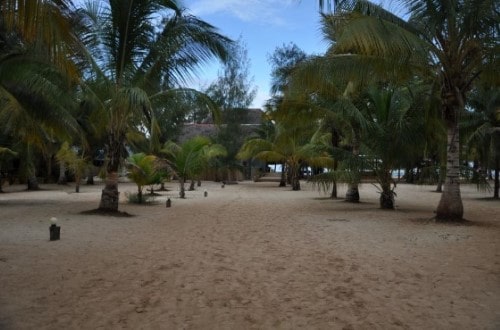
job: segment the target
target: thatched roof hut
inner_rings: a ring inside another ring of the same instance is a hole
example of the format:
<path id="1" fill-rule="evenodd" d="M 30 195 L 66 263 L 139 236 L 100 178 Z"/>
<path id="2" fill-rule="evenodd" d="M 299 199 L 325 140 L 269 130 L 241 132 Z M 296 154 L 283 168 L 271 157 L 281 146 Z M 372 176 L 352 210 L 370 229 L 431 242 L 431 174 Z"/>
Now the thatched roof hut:
<path id="1" fill-rule="evenodd" d="M 192 138 L 196 136 L 204 136 L 214 138 L 218 131 L 219 126 L 224 127 L 225 123 L 223 123 L 218 126 L 213 123 L 213 121 L 211 118 L 202 123 L 185 123 L 181 131 L 179 138 L 179 142 L 181 143 Z M 260 127 L 262 120 L 263 113 L 261 109 L 254 108 L 252 109 L 245 109 L 244 121 L 240 124 L 243 131 L 246 136 L 252 134 L 256 129 Z"/>

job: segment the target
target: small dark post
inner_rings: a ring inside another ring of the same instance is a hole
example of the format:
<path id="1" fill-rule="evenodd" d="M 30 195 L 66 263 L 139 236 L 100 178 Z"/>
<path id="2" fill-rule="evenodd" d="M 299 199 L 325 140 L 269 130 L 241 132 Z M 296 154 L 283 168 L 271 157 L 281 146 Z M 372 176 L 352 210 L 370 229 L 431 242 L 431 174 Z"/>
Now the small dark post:
<path id="1" fill-rule="evenodd" d="M 166 202 L 166 206 L 167 208 L 171 207 L 171 201 L 169 197 Z"/>
<path id="2" fill-rule="evenodd" d="M 50 235 L 50 241 L 60 240 L 60 226 L 58 226 L 54 224 L 53 224 L 49 227 Z"/>
<path id="3" fill-rule="evenodd" d="M 206 189 L 204 192 L 204 197 L 207 197 L 208 195 L 208 193 Z"/>

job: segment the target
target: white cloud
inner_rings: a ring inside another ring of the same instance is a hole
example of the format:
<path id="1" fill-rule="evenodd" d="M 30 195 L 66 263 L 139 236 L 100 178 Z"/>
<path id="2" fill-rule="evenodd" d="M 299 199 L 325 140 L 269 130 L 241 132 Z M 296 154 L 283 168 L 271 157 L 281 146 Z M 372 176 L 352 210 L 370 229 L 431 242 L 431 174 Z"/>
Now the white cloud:
<path id="1" fill-rule="evenodd" d="M 214 14 L 221 13 L 233 16 L 244 22 L 256 22 L 261 24 L 276 25 L 281 26 L 286 24 L 285 20 L 280 14 L 284 8 L 294 3 L 296 4 L 298 0 L 212 0 L 197 0 L 187 5 L 188 1 L 185 2 L 192 14 L 203 17 L 204 16 Z"/>

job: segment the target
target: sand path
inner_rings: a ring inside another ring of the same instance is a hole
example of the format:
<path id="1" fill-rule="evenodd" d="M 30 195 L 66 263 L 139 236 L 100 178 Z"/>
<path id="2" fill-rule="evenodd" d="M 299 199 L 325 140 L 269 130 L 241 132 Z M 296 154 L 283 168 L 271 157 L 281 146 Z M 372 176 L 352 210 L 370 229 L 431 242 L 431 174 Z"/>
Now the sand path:
<path id="1" fill-rule="evenodd" d="M 0 329 L 500 329 L 500 203 L 482 198 L 490 194 L 478 192 L 473 187 L 463 186 L 463 194 L 466 216 L 475 225 L 463 226 L 436 224 L 429 220 L 439 198 L 432 187 L 398 185 L 397 211 L 378 210 L 376 190 L 370 185 L 363 185 L 361 192 L 363 203 L 354 205 L 338 200 L 332 201 L 305 185 L 300 193 L 277 187 L 275 183 L 246 182 L 221 188 L 218 184 L 206 182 L 197 191 L 189 192 L 185 200 L 178 199 L 175 184 L 169 186 L 174 190 L 157 197 L 157 205 L 139 206 L 123 203 L 119 208 L 136 216 L 123 218 L 79 214 L 98 205 L 100 186 L 83 186 L 79 194 L 72 193 L 72 187 L 45 186 L 49 191 L 24 192 L 14 187 L 0 199 Z M 61 241 L 48 242 L 48 218 L 58 216 L 61 232 Z M 120 184 L 120 191 L 135 191 L 132 184 Z M 172 197 L 172 208 L 165 208 L 166 197 Z M 203 197 L 203 189 L 208 190 L 208 198 Z"/>

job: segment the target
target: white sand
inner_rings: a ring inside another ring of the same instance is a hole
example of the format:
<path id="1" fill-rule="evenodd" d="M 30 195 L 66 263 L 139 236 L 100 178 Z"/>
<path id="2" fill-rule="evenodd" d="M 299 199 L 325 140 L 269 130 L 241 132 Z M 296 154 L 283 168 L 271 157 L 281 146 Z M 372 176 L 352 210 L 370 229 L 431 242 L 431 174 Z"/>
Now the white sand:
<path id="1" fill-rule="evenodd" d="M 185 201 L 177 198 L 177 186 L 173 183 L 168 186 L 171 190 L 156 198 L 158 204 L 147 206 L 130 205 L 123 200 L 120 209 L 136 216 L 123 218 L 79 214 L 98 206 L 101 186 L 82 186 L 79 194 L 74 193 L 72 186 L 42 185 L 45 191 L 25 192 L 21 186 L 3 187 L 8 193 L 0 194 L 0 329 L 500 329 L 500 202 L 486 199 L 491 193 L 477 192 L 473 186 L 462 186 L 465 216 L 474 225 L 464 226 L 437 224 L 430 220 L 440 198 L 433 187 L 398 185 L 395 211 L 378 210 L 378 195 L 372 185 L 364 185 L 361 190 L 362 204 L 349 204 L 339 200 L 331 200 L 304 184 L 303 191 L 295 192 L 272 183 L 245 182 L 221 188 L 217 183 L 205 182 L 197 191 L 188 192 Z M 58 217 L 61 228 L 61 241 L 49 241 L 49 218 Z M 120 184 L 120 192 L 136 190 L 132 184 Z M 166 197 L 172 198 L 172 208 L 165 208 Z M 202 197 L 207 188 L 208 198 Z"/>

